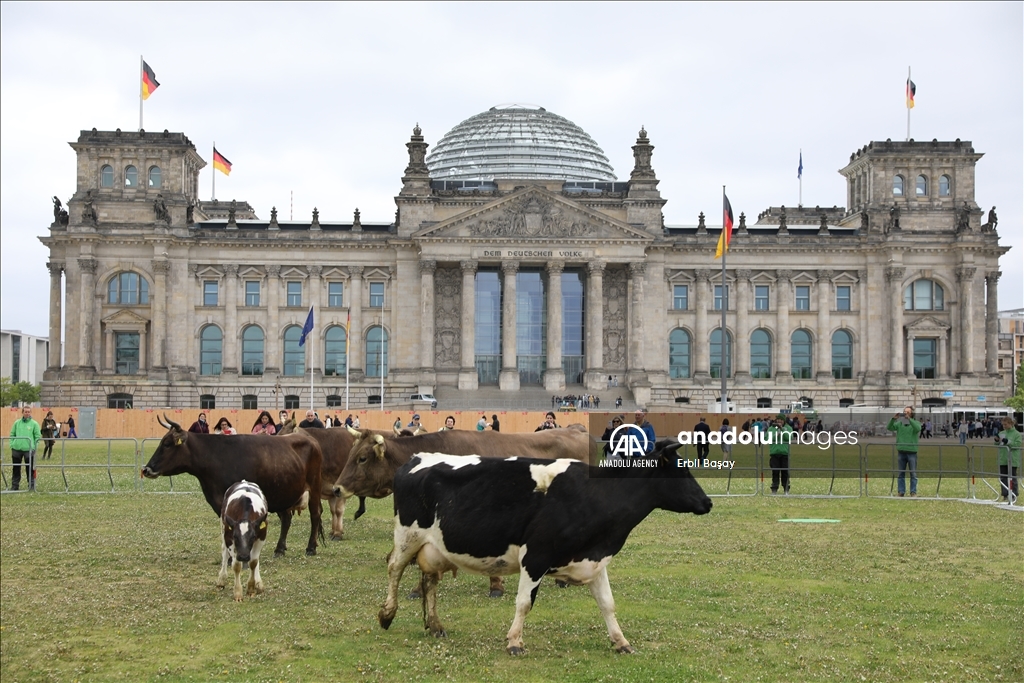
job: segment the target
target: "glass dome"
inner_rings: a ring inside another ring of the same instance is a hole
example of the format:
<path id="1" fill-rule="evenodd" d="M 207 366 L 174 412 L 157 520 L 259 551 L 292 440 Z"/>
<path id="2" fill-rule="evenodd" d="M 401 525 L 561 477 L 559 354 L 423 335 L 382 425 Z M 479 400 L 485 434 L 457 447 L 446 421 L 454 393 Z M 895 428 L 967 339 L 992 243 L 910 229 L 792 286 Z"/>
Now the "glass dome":
<path id="1" fill-rule="evenodd" d="M 431 178 L 437 180 L 554 179 L 570 181 L 616 181 L 614 171 L 602 150 L 587 133 L 574 123 L 543 108 L 515 104 L 493 107 L 458 124 L 441 139 L 426 158 Z"/>

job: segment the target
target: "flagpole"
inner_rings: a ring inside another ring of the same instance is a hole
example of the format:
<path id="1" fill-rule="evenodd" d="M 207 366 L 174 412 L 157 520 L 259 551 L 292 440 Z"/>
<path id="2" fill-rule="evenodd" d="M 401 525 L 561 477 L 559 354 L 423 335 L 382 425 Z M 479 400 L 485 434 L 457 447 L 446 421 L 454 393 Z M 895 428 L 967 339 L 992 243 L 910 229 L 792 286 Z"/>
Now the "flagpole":
<path id="1" fill-rule="evenodd" d="M 346 329 L 346 366 L 345 389 L 345 410 L 349 411 L 349 370 L 350 360 L 349 356 L 350 342 L 350 329 Z"/>
<path id="2" fill-rule="evenodd" d="M 907 134 L 906 139 L 909 143 L 910 137 L 910 125 L 911 109 L 908 102 L 906 102 L 907 110 Z M 905 87 L 905 97 L 909 96 L 910 92 L 911 76 L 911 68 L 912 67 L 908 66 L 908 76 L 907 83 Z"/>
<path id="3" fill-rule="evenodd" d="M 212 180 L 211 201 L 216 201 L 215 194 L 216 165 L 216 153 L 215 140 L 213 143 L 213 153 L 212 160 L 213 158 L 212 176 Z"/>
<path id="4" fill-rule="evenodd" d="M 802 207 L 802 147 L 800 150 L 800 166 L 798 175 L 799 185 L 798 207 Z"/>
<path id="5" fill-rule="evenodd" d="M 143 130 L 143 102 L 144 74 L 144 59 L 142 55 L 140 55 L 140 75 L 139 79 L 140 95 L 139 130 Z"/>
<path id="6" fill-rule="evenodd" d="M 310 409 L 314 411 L 314 382 L 315 360 L 315 349 L 316 345 L 315 334 L 315 318 L 313 328 L 310 333 L 313 337 L 313 341 L 310 347 Z M 313 316 L 313 307 L 311 303 L 310 311 L 310 315 Z"/>
<path id="7" fill-rule="evenodd" d="M 386 348 L 384 340 L 385 338 L 384 317 L 386 290 L 386 282 L 382 293 L 381 306 L 381 315 L 380 319 L 381 331 L 380 342 L 381 340 L 380 355 L 380 401 L 381 411 L 384 412 L 384 385 L 385 363 L 385 352 Z"/>
<path id="8" fill-rule="evenodd" d="M 727 413 L 727 336 L 726 319 L 729 298 L 726 281 L 726 259 L 728 248 L 727 242 L 723 247 L 722 260 L 722 307 L 721 330 L 721 365 L 720 369 L 721 381 L 721 413 Z M 725 217 L 725 213 L 723 210 L 723 231 L 728 229 Z M 725 206 L 726 198 L 725 185 L 723 185 L 723 209 Z"/>

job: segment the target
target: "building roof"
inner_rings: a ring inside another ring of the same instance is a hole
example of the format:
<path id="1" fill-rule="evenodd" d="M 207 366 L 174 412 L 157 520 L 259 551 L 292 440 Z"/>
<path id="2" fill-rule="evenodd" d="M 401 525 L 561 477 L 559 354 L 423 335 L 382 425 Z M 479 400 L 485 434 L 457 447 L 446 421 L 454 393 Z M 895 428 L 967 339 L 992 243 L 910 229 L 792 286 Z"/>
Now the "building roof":
<path id="1" fill-rule="evenodd" d="M 614 171 L 602 150 L 592 138 L 576 124 L 541 107 L 514 104 L 493 107 L 458 124 L 438 142 L 426 159 L 431 178 L 436 180 L 559 179 L 570 181 L 616 181 Z"/>

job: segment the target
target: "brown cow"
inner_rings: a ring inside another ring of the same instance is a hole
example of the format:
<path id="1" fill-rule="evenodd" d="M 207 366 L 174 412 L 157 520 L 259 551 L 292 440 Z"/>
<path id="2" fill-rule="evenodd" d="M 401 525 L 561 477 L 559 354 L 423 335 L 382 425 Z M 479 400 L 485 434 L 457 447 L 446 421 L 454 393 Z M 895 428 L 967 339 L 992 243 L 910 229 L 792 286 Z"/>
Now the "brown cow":
<path id="1" fill-rule="evenodd" d="M 219 517 L 222 512 L 225 493 L 231 485 L 243 479 L 258 485 L 266 496 L 269 511 L 279 515 L 282 524 L 281 535 L 274 554 L 280 555 L 285 552 L 292 510 L 302 508 L 308 502 L 311 525 L 311 532 L 306 551 L 307 556 L 316 554 L 318 536 L 323 535 L 320 496 L 308 494 L 321 490 L 321 451 L 317 442 L 301 434 L 271 438 L 261 435 L 237 435 L 231 436 L 186 432 L 174 421 L 159 422 L 168 429 L 149 461 L 142 470 L 142 476 L 150 478 L 188 473 L 197 478 L 208 503 Z"/>
<path id="2" fill-rule="evenodd" d="M 547 459 L 570 458 L 586 462 L 600 457 L 600 448 L 588 433 L 567 429 L 553 429 L 539 432 L 521 434 L 486 431 L 476 432 L 454 430 L 411 436 L 393 437 L 374 434 L 369 430 L 351 430 L 355 439 L 348 461 L 334 489 L 335 495 L 347 497 L 353 495 L 382 498 L 393 493 L 395 473 L 415 455 L 422 453 L 440 453 L 450 455 L 475 455 L 498 458 L 521 457 Z M 503 579 L 495 575 L 491 580 L 490 597 L 500 597 L 503 593 Z"/>

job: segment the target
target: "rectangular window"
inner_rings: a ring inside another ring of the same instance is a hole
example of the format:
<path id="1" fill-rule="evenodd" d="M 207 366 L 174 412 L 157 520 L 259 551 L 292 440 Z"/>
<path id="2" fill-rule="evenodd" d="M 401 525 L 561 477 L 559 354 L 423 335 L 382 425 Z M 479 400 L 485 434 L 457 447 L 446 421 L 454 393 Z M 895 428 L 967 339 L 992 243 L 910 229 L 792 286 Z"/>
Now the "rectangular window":
<path id="1" fill-rule="evenodd" d="M 328 308 L 339 308 L 343 307 L 343 283 L 339 282 L 330 282 L 328 285 Z"/>
<path id="2" fill-rule="evenodd" d="M 676 310 L 688 310 L 688 285 L 674 285 L 673 308 Z"/>
<path id="3" fill-rule="evenodd" d="M 199 406 L 201 410 L 212 410 L 216 408 L 216 400 L 215 395 L 205 394 L 200 396 L 200 406 Z"/>
<path id="4" fill-rule="evenodd" d="M 260 306 L 260 281 L 245 281 L 245 305 L 248 307 L 256 307 Z"/>
<path id="5" fill-rule="evenodd" d="M 258 409 L 258 398 L 256 395 L 248 394 L 242 396 L 242 408 L 246 410 L 254 410 Z"/>
<path id="6" fill-rule="evenodd" d="M 714 310 L 723 310 L 723 289 L 721 285 L 716 285 L 714 289 Z M 724 293 L 724 305 L 726 310 L 728 310 L 728 299 L 729 295 L 728 286 L 725 286 Z"/>
<path id="7" fill-rule="evenodd" d="M 936 376 L 936 369 L 937 365 L 936 356 L 936 339 L 914 339 L 913 344 L 913 370 L 914 374 L 917 379 L 934 379 Z"/>
<path id="8" fill-rule="evenodd" d="M 115 374 L 137 374 L 139 369 L 140 347 L 140 337 L 139 333 L 115 333 Z"/>
<path id="9" fill-rule="evenodd" d="M 218 299 L 218 281 L 203 281 L 203 306 L 217 306 L 219 302 Z"/>
<path id="10" fill-rule="evenodd" d="M 769 299 L 770 290 L 768 285 L 755 285 L 754 290 L 754 309 L 758 311 L 766 311 L 770 310 Z"/>
<path id="11" fill-rule="evenodd" d="M 810 311 L 810 286 L 796 286 L 795 289 L 796 296 L 795 301 L 795 309 L 799 311 Z"/>
<path id="12" fill-rule="evenodd" d="M 836 291 L 836 311 L 851 311 L 851 286 L 837 286 Z"/>
<path id="13" fill-rule="evenodd" d="M 290 281 L 286 283 L 287 298 L 286 307 L 302 307 L 302 282 Z"/>
<path id="14" fill-rule="evenodd" d="M 383 308 L 384 302 L 385 284 L 382 282 L 370 282 L 370 293 L 369 308 Z"/>
<path id="15" fill-rule="evenodd" d="M 12 361 L 11 380 L 12 384 L 16 384 L 21 381 L 20 374 L 21 336 L 17 335 L 12 335 Z"/>

